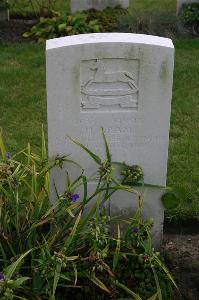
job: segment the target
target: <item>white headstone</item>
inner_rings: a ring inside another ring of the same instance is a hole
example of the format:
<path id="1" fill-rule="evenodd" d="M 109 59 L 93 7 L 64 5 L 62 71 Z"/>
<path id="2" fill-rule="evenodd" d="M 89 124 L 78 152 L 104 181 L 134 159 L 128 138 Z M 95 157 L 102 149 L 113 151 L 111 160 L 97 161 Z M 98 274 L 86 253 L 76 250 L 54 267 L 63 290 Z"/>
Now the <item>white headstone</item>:
<path id="1" fill-rule="evenodd" d="M 177 0 L 177 15 L 180 13 L 184 4 L 199 3 L 199 0 Z"/>
<path id="2" fill-rule="evenodd" d="M 48 110 L 48 142 L 49 156 L 54 157 L 58 155 L 71 154 L 70 158 L 80 163 L 86 170 L 86 174 L 91 175 L 96 169 L 96 165 L 81 148 L 72 143 L 67 137 L 68 136 L 78 140 L 100 156 L 105 157 L 105 150 L 101 130 L 103 126 L 111 150 L 113 161 L 125 162 L 129 165 L 139 165 L 143 168 L 147 184 L 166 186 L 170 117 L 172 90 L 174 54 L 174 48 L 171 40 L 161 37 L 123 33 L 99 33 L 60 38 L 47 41 L 47 88 Z M 144 210 L 144 216 L 154 217 L 154 236 L 157 244 L 161 239 L 164 213 L 160 198 L 162 190 L 154 188 L 147 188 L 144 192 L 145 205 Z M 111 209 L 113 213 L 120 211 L 125 215 L 130 215 L 137 204 L 133 199 L 132 195 L 122 192 L 113 197 L 111 204 Z M 57 170 L 53 170 L 51 180 L 56 186 L 59 192 L 64 191 L 66 182 L 63 169 L 62 173 Z"/>
<path id="3" fill-rule="evenodd" d="M 128 8 L 129 4 L 129 0 L 71 0 L 71 12 L 74 13 L 78 11 L 83 11 L 91 9 L 99 10 L 103 10 L 107 8 L 108 7 L 115 7 L 119 5 L 124 8 Z"/>

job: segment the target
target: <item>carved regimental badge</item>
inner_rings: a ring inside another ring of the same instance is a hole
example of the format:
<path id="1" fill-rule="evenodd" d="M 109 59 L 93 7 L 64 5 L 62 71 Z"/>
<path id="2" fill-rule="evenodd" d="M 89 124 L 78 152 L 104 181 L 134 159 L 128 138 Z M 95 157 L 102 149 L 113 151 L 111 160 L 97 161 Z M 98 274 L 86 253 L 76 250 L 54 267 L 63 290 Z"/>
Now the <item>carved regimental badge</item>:
<path id="1" fill-rule="evenodd" d="M 120 110 L 124 110 L 128 109 L 138 111 L 138 65 L 139 65 L 137 60 L 115 59 L 95 59 L 97 60 L 81 61 L 81 110 L 96 110 L 105 111 Z"/>

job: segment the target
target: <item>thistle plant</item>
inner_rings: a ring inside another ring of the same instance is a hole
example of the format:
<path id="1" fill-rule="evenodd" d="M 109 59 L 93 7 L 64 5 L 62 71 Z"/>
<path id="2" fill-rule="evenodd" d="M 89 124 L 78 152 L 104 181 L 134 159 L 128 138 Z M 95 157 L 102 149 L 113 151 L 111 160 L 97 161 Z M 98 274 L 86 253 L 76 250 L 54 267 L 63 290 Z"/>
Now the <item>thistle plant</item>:
<path id="1" fill-rule="evenodd" d="M 124 167 L 122 171 L 121 170 L 121 174 L 123 177 L 122 183 L 125 184 L 132 185 L 136 185 L 143 184 L 144 182 L 144 174 L 142 168 L 139 166 L 138 165 L 128 166 L 125 164 L 124 163 Z"/>
<path id="2" fill-rule="evenodd" d="M 109 184 L 111 183 L 113 179 L 114 169 L 110 162 L 107 160 L 105 160 L 105 162 L 104 160 L 99 168 L 99 172 L 98 170 L 99 176 L 101 181 L 106 183 Z"/>

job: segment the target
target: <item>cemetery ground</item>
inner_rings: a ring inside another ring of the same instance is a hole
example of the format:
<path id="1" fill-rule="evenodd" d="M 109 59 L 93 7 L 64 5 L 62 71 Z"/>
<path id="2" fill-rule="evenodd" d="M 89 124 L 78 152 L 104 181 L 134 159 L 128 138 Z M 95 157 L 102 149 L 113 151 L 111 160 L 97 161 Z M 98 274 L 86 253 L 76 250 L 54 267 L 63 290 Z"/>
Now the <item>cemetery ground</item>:
<path id="1" fill-rule="evenodd" d="M 168 171 L 168 186 L 180 187 L 181 197 L 181 203 L 177 210 L 168 212 L 167 215 L 170 219 L 176 219 L 177 223 L 171 225 L 179 227 L 177 236 L 175 228 L 172 232 L 165 232 L 165 240 L 163 251 L 173 273 L 181 290 L 182 296 L 177 295 L 178 299 L 197 300 L 198 290 L 198 274 L 199 270 L 198 261 L 198 237 L 197 222 L 193 222 L 188 233 L 192 233 L 195 227 L 195 235 L 187 235 L 187 232 L 183 232 L 185 227 L 180 225 L 182 220 L 185 220 L 185 226 L 187 226 L 186 220 L 198 220 L 199 207 L 198 198 L 198 172 L 199 168 L 198 153 L 198 140 L 199 136 L 198 123 L 198 100 L 199 92 L 197 83 L 199 80 L 199 63 L 198 59 L 199 45 L 199 40 L 195 39 L 179 39 L 174 42 L 176 50 L 173 94 Z M 0 80 L 1 84 L 0 93 L 1 103 L 0 110 L 0 117 L 1 127 L 3 127 L 7 145 L 10 152 L 14 152 L 26 146 L 27 142 L 31 141 L 32 147 L 37 151 L 40 146 L 41 124 L 46 125 L 45 63 L 44 46 L 33 43 L 9 44 L 0 44 Z"/>

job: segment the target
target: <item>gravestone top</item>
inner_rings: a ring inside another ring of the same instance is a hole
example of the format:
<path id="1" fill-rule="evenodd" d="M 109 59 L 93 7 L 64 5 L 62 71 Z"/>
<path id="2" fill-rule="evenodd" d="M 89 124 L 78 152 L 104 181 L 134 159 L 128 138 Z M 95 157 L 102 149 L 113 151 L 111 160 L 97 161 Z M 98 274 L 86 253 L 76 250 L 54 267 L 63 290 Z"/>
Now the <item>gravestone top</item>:
<path id="1" fill-rule="evenodd" d="M 76 35 L 58 38 L 47 40 L 46 45 L 46 50 L 54 49 L 56 48 L 68 46 L 78 45 L 85 44 L 108 43 L 131 43 L 136 44 L 151 45 L 165 47 L 174 48 L 173 44 L 171 39 L 156 36 L 140 34 L 124 33 L 91 33 L 93 34 L 88 34 Z"/>

